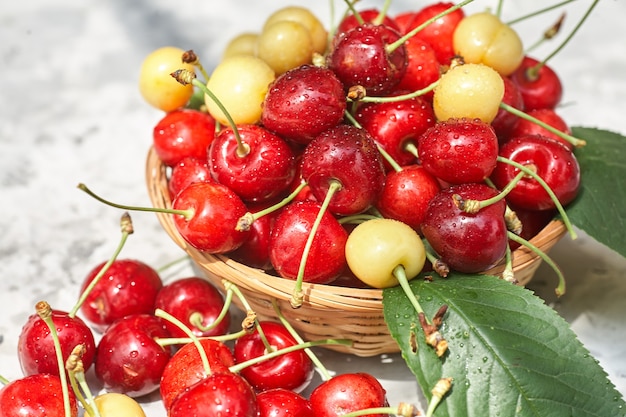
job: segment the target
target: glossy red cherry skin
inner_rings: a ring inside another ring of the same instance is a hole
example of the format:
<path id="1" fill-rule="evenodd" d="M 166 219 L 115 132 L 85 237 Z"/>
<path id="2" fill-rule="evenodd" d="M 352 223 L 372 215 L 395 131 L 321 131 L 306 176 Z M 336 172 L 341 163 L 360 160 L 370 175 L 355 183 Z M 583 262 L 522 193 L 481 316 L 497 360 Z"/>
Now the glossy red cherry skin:
<path id="1" fill-rule="evenodd" d="M 278 388 L 288 389 L 299 393 L 308 386 L 313 376 L 314 370 L 313 363 L 304 350 L 296 350 L 242 369 L 240 373 L 258 392 Z M 265 345 L 258 332 L 254 331 L 237 339 L 234 346 L 234 356 L 238 363 L 259 357 L 266 353 Z M 297 345 L 298 343 L 285 327 L 281 323 L 266 321 L 262 321 L 260 325 L 266 338 L 270 345 L 277 350 Z"/>
<path id="2" fill-rule="evenodd" d="M 80 311 L 84 318 L 99 332 L 104 332 L 109 325 L 121 318 L 129 315 L 153 312 L 155 299 L 163 284 L 157 271 L 145 263 L 135 259 L 116 259 L 109 267 L 93 288 L 81 306 Z M 83 293 L 100 272 L 106 262 L 102 262 L 89 272 L 83 282 L 80 293 Z"/>
<path id="3" fill-rule="evenodd" d="M 162 319 L 148 314 L 139 314 L 125 317 L 109 326 L 99 342 L 94 368 L 96 376 L 107 391 L 123 393 L 132 397 L 139 397 L 150 393 L 158 389 L 162 373 L 171 356 L 170 348 L 161 347 L 154 339 L 159 338 L 166 338 L 171 337 Z"/>
<path id="4" fill-rule="evenodd" d="M 186 157 L 173 166 L 170 175 L 168 182 L 168 187 L 170 198 L 173 199 L 177 196 L 180 191 L 192 183 L 199 182 L 209 182 L 213 181 L 210 172 L 206 158 Z"/>
<path id="5" fill-rule="evenodd" d="M 323 382 L 314 389 L 310 396 L 310 401 L 316 417 L 338 417 L 350 412 L 371 408 L 384 407 L 388 406 L 385 390 L 377 379 L 368 373 L 360 372 L 337 375 Z M 370 414 L 369 417 L 385 417 L 385 414 Z"/>
<path id="6" fill-rule="evenodd" d="M 18 341 L 18 358 L 24 375 L 31 375 L 43 373 L 59 376 L 56 352 L 50 331 L 45 322 L 36 314 L 32 314 L 22 328 Z M 85 370 L 91 369 L 96 352 L 96 343 L 90 327 L 78 316 L 70 317 L 68 312 L 57 310 L 52 310 L 52 320 L 55 325 L 59 340 L 64 361 L 68 358 L 74 348 L 80 344 L 85 344 L 85 352 L 82 358 Z"/>
<path id="7" fill-rule="evenodd" d="M 298 144 L 307 144 L 323 131 L 340 123 L 343 119 L 347 104 L 343 85 L 331 69 L 309 65 L 305 65 L 291 70 L 279 76 L 270 86 L 264 100 L 261 121 L 264 127 L 280 136 Z"/>
<path id="8" fill-rule="evenodd" d="M 314 413 L 309 400 L 303 396 L 293 391 L 279 388 L 259 392 L 256 397 L 259 410 L 259 417 L 315 417 Z"/>
<path id="9" fill-rule="evenodd" d="M 505 142 L 511 135 L 517 124 L 521 119 L 517 116 L 501 108 L 500 108 L 491 124 L 498 137 L 500 143 Z M 504 94 L 502 100 L 502 102 L 511 106 L 519 110 L 524 111 L 524 103 L 523 98 L 516 83 L 508 77 L 502 77 L 504 85 Z"/>
<path id="10" fill-rule="evenodd" d="M 337 36 L 361 25 L 354 14 L 350 14 L 343 18 L 337 27 L 336 37 Z M 359 10 L 358 13 L 363 22 L 373 24 L 379 19 L 381 11 L 375 8 L 367 8 L 369 9 Z M 394 29 L 400 32 L 400 28 L 392 17 L 387 14 L 385 14 L 380 24 Z"/>
<path id="11" fill-rule="evenodd" d="M 536 174 L 544 180 L 552 190 L 562 205 L 566 205 L 575 199 L 579 190 L 581 178 L 580 167 L 576 158 L 572 151 L 560 142 L 552 139 L 536 135 L 528 135 L 511 139 L 500 148 L 500 155 L 505 158 L 510 159 L 520 164 L 534 167 Z M 550 210 L 557 207 L 546 191 L 535 179 L 526 176 L 521 179 L 507 196 L 507 200 L 519 207 L 532 210 Z M 492 172 L 491 179 L 498 188 L 503 188 L 519 173 L 519 169 L 503 162 L 498 162 L 496 169 Z"/>
<path id="12" fill-rule="evenodd" d="M 470 183 L 451 186 L 441 191 L 431 200 L 422 227 L 422 234 L 443 262 L 447 264 L 451 270 L 467 273 L 476 273 L 484 271 L 496 265 L 504 256 L 508 241 L 506 224 L 504 218 L 506 205 L 503 199 L 484 208 L 473 214 L 464 212 L 455 204 L 453 196 L 458 194 L 462 199 L 483 200 L 493 197 L 499 192 L 484 184 L 478 183 Z"/>
<path id="13" fill-rule="evenodd" d="M 66 417 L 61 382 L 58 376 L 42 373 L 31 375 L 15 380 L 0 388 L 0 416 L 5 417 Z M 78 416 L 78 407 L 76 397 L 70 389 L 70 415 L 74 417 Z"/>
<path id="14" fill-rule="evenodd" d="M 535 109 L 546 108 L 555 108 L 561 101 L 563 92 L 563 88 L 559 77 L 553 69 L 547 65 L 543 65 L 539 71 L 536 77 L 531 77 L 528 72 L 529 69 L 537 65 L 539 61 L 531 57 L 526 56 L 516 71 L 514 71 L 509 77 L 516 83 L 523 98 L 525 110 L 528 111 Z"/>
<path id="15" fill-rule="evenodd" d="M 191 109 L 179 109 L 167 113 L 156 125 L 153 130 L 153 145 L 156 152 L 163 163 L 169 166 L 173 166 L 186 157 L 194 157 L 206 159 L 207 149 L 214 137 L 216 127 L 214 118 L 207 113 Z"/>
<path id="16" fill-rule="evenodd" d="M 520 118 L 510 133 L 510 137 L 515 137 L 529 135 L 540 135 L 559 141 L 572 151 L 574 149 L 574 145 L 570 142 L 551 132 L 535 123 L 535 122 Z M 566 134 L 571 134 L 571 130 L 563 118 L 557 113 L 555 109 L 545 108 L 528 111 L 527 114 Z"/>

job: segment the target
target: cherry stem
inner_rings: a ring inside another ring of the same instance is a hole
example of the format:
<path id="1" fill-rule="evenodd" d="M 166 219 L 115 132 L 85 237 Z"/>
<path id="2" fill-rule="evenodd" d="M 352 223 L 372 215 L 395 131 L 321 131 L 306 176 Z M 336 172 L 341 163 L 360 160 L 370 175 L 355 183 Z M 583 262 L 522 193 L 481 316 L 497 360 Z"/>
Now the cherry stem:
<path id="1" fill-rule="evenodd" d="M 525 53 L 527 54 L 538 47 L 544 42 L 553 38 L 558 34 L 561 28 L 566 15 L 564 11 L 560 16 L 559 19 L 546 30 L 544 32 L 541 38 L 534 43 L 526 49 Z"/>
<path id="2" fill-rule="evenodd" d="M 587 10 L 583 16 L 570 33 L 565 39 L 556 49 L 540 62 L 535 65 L 527 70 L 527 77 L 531 80 L 537 79 L 539 72 L 544 65 L 551 59 L 558 54 L 573 37 L 583 24 L 591 13 L 597 4 L 599 0 L 594 0 Z"/>
<path id="3" fill-rule="evenodd" d="M 407 403 L 401 403 L 396 407 L 375 407 L 359 410 L 353 411 L 345 414 L 341 414 L 341 417 L 354 417 L 374 415 L 392 415 L 404 417 L 415 417 L 420 415 L 419 412 L 415 406 Z"/>
<path id="4" fill-rule="evenodd" d="M 176 337 L 166 337 L 164 338 L 156 338 L 154 339 L 159 345 L 163 347 L 175 345 L 181 345 L 191 343 L 194 341 L 190 338 L 186 337 L 174 338 Z M 207 339 L 223 342 L 235 340 L 244 335 L 250 333 L 247 331 L 242 329 L 242 330 L 235 332 L 229 333 L 224 335 L 205 337 L 198 337 L 199 341 Z"/>
<path id="5" fill-rule="evenodd" d="M 304 181 L 298 185 L 298 187 L 293 191 L 289 195 L 279 202 L 266 208 L 254 213 L 247 213 L 239 219 L 235 230 L 244 231 L 249 230 L 252 223 L 261 217 L 271 213 L 287 205 L 297 197 L 297 196 L 307 185 Z"/>
<path id="6" fill-rule="evenodd" d="M 352 345 L 353 341 L 348 339 L 323 339 L 325 340 L 320 340 L 305 342 L 304 343 L 290 346 L 269 352 L 262 355 L 234 365 L 228 368 L 231 372 L 236 373 L 249 366 L 252 366 L 267 360 L 292 352 L 322 345 L 343 345 L 348 346 Z"/>
<path id="7" fill-rule="evenodd" d="M 161 274 L 170 268 L 182 262 L 190 259 L 189 255 L 186 254 L 176 259 L 165 264 L 157 268 L 157 272 Z"/>
<path id="8" fill-rule="evenodd" d="M 505 252 L 505 267 L 502 273 L 502 279 L 513 284 L 517 284 L 518 282 L 514 274 L 512 262 L 511 249 L 507 244 Z"/>
<path id="9" fill-rule="evenodd" d="M 301 307 L 303 300 L 302 285 L 304 280 L 304 276 L 307 259 L 313 243 L 314 238 L 324 215 L 327 210 L 331 200 L 335 193 L 342 189 L 342 184 L 335 180 L 331 180 L 329 186 L 327 193 L 314 222 L 311 228 L 309 235 L 305 244 L 300 262 L 292 297 L 290 303 L 294 309 Z"/>
<path id="10" fill-rule="evenodd" d="M 199 354 L 206 376 L 211 375 L 211 370 L 207 355 L 198 338 L 186 325 L 175 317 L 160 308 L 156 308 L 154 314 L 155 316 L 164 319 L 173 324 L 183 331 L 191 340 L 194 344 Z"/>
<path id="11" fill-rule="evenodd" d="M 498 162 L 507 163 L 519 169 L 529 176 L 536 180 L 544 189 L 548 194 L 554 203 L 572 239 L 575 240 L 577 235 L 566 212 L 561 203 L 547 183 L 533 170 L 528 168 L 528 167 L 510 159 L 499 156 L 497 158 Z"/>
<path id="12" fill-rule="evenodd" d="M 383 23 L 386 16 L 388 12 L 388 10 L 391 4 L 391 0 L 385 0 L 385 1 L 379 13 L 376 17 L 372 22 L 372 24 L 376 25 L 380 25 Z"/>
<path id="13" fill-rule="evenodd" d="M 192 209 L 184 210 L 163 208 L 131 206 L 118 204 L 104 199 L 93 192 L 83 183 L 79 183 L 77 187 L 92 197 L 101 202 L 112 207 L 133 211 L 151 212 L 160 213 L 164 213 L 171 214 L 180 215 L 188 219 L 192 218 L 196 212 Z"/>
<path id="14" fill-rule="evenodd" d="M 496 10 L 495 16 L 496 16 L 499 18 L 501 18 L 502 14 L 503 4 L 503 0 L 499 0 L 497 5 Z"/>
<path id="15" fill-rule="evenodd" d="M 87 383 L 84 372 L 84 365 L 82 361 L 82 357 L 85 351 L 85 344 L 80 344 L 74 348 L 66 361 L 65 367 L 68 372 L 70 383 L 73 391 L 87 413 L 91 417 L 100 417 L 99 411 L 96 405 L 92 394 L 90 388 Z"/>
<path id="16" fill-rule="evenodd" d="M 69 317 L 74 318 L 78 311 L 94 288 L 115 261 L 123 248 L 129 235 L 134 233 L 132 222 L 130 215 L 127 212 L 122 215 L 120 223 L 122 235 L 118 246 L 111 257 L 106 263 L 98 272 L 97 274 L 81 294 L 71 311 L 68 313 Z"/>
<path id="17" fill-rule="evenodd" d="M 573 136 L 563 132 L 538 119 L 503 102 L 501 102 L 499 106 L 506 111 L 515 115 L 521 118 L 529 121 L 536 124 L 570 143 L 575 147 L 581 148 L 586 145 L 586 141 L 582 139 L 577 138 Z"/>
<path id="18" fill-rule="evenodd" d="M 355 215 L 345 216 L 338 219 L 339 224 L 359 224 L 371 220 L 381 218 L 381 216 L 377 215 L 364 213 L 356 214 Z"/>
<path id="19" fill-rule="evenodd" d="M 504 23 L 508 26 L 510 26 L 520 22 L 544 13 L 555 9 L 577 0 L 566 0 L 561 2 L 538 10 L 533 12 L 526 15 L 521 16 Z"/>
<path id="20" fill-rule="evenodd" d="M 354 16 L 358 24 L 358 25 L 362 26 L 365 23 L 362 17 L 358 11 L 354 6 L 355 1 L 345 0 L 345 2 L 349 10 Z"/>
<path id="21" fill-rule="evenodd" d="M 390 44 L 386 46 L 387 53 L 391 53 L 420 31 L 437 20 L 459 9 L 472 2 L 474 0 L 464 0 L 427 20 L 397 40 Z"/>
<path id="22" fill-rule="evenodd" d="M 227 315 L 231 305 L 232 301 L 233 293 L 232 289 L 226 290 L 226 292 L 223 306 L 218 316 L 213 322 L 205 326 L 203 323 L 203 318 L 202 314 L 196 311 L 192 313 L 189 317 L 190 323 L 200 330 L 204 332 L 208 331 L 216 327 Z"/>
<path id="23" fill-rule="evenodd" d="M 459 194 L 453 194 L 452 197 L 455 204 L 459 209 L 467 213 L 473 214 L 490 205 L 498 202 L 504 199 L 515 187 L 520 180 L 527 175 L 521 171 L 507 184 L 507 186 L 500 191 L 493 197 L 482 200 L 463 199 Z"/>
<path id="24" fill-rule="evenodd" d="M 375 96 L 366 96 L 359 99 L 356 101 L 366 102 L 381 103 L 396 102 L 410 99 L 421 96 L 435 89 L 440 82 L 441 81 L 437 80 L 422 89 L 416 90 L 412 92 L 400 95 L 384 97 Z"/>
<path id="25" fill-rule="evenodd" d="M 208 81 L 210 77 L 206 70 L 193 50 L 188 50 L 183 53 L 182 58 L 182 62 L 190 64 L 195 66 L 200 72 L 206 81 Z"/>
<path id="26" fill-rule="evenodd" d="M 451 378 L 440 378 L 431 391 L 432 396 L 429 402 L 428 408 L 426 412 L 426 417 L 432 417 L 433 414 L 436 408 L 440 403 L 445 395 L 448 393 L 451 388 L 453 379 Z"/>
<path id="27" fill-rule="evenodd" d="M 278 318 L 281 323 L 289 332 L 299 345 L 305 342 L 304 341 L 297 331 L 293 327 L 289 321 L 285 318 L 275 299 L 272 299 L 272 306 Z M 332 378 L 331 374 L 311 349 L 307 348 L 306 347 L 305 352 L 311 360 L 322 375 L 322 379 L 326 381 Z"/>
<path id="28" fill-rule="evenodd" d="M 393 275 L 399 283 L 404 292 L 417 313 L 420 314 L 420 313 L 425 314 L 417 298 L 411 289 L 409 285 L 409 281 L 406 275 L 406 271 L 402 265 L 397 265 L 394 269 L 392 273 Z M 429 319 L 426 318 L 427 323 L 431 324 Z"/>
<path id="29" fill-rule="evenodd" d="M 558 266 L 546 253 L 536 246 L 527 240 L 518 235 L 508 231 L 508 238 L 527 247 L 535 253 L 552 268 L 555 272 L 558 278 L 558 284 L 555 289 L 555 293 L 557 297 L 561 297 L 565 293 L 566 289 L 566 283 L 565 278 L 561 270 Z"/>
<path id="30" fill-rule="evenodd" d="M 3 385 L 7 385 L 11 382 L 9 380 L 2 375 L 0 375 L 0 383 Z"/>
<path id="31" fill-rule="evenodd" d="M 36 304 L 35 308 L 38 315 L 41 319 L 48 327 L 54 348 L 59 372 L 59 376 L 62 388 L 64 408 L 66 417 L 71 417 L 71 412 L 70 401 L 67 377 L 59 339 L 55 324 L 54 323 L 52 317 L 52 307 L 45 301 L 41 301 Z"/>

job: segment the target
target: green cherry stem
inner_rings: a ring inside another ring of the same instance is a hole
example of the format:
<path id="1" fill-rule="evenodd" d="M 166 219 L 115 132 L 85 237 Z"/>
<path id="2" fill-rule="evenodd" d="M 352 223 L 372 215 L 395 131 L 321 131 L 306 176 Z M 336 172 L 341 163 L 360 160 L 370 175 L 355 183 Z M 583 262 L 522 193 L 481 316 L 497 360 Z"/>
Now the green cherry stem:
<path id="1" fill-rule="evenodd" d="M 59 371 L 59 376 L 62 388 L 65 417 L 71 417 L 71 410 L 67 376 L 59 339 L 55 324 L 54 323 L 52 317 L 52 307 L 45 301 L 41 301 L 36 304 L 35 308 L 38 315 L 47 326 L 50 332 L 50 335 L 52 339 Z"/>
<path id="2" fill-rule="evenodd" d="M 426 417 L 432 417 L 433 413 L 444 397 L 449 391 L 451 389 L 453 378 L 441 378 L 435 385 L 431 391 L 432 395 L 431 399 L 430 399 L 426 413 Z"/>
<path id="3" fill-rule="evenodd" d="M 566 289 L 566 283 L 565 278 L 562 272 L 556 263 L 544 252 L 536 246 L 527 240 L 516 234 L 511 232 L 508 232 L 509 239 L 529 248 L 529 249 L 535 253 L 554 270 L 558 278 L 558 284 L 555 289 L 555 293 L 557 297 L 561 297 L 565 293 Z"/>
<path id="4" fill-rule="evenodd" d="M 263 216 L 271 213 L 287 205 L 297 197 L 297 196 L 307 185 L 304 181 L 298 185 L 299 186 L 287 196 L 283 199 L 277 203 L 259 211 L 254 213 L 249 212 L 247 213 L 239 219 L 235 230 L 244 231 L 249 230 L 252 223 L 259 218 Z"/>
<path id="5" fill-rule="evenodd" d="M 519 169 L 523 172 L 537 181 L 544 189 L 548 194 L 554 203 L 573 241 L 577 238 L 577 234 L 574 229 L 564 208 L 548 184 L 533 170 L 517 162 L 510 159 L 499 156 L 497 158 L 498 162 L 501 162 L 509 164 Z"/>
<path id="6" fill-rule="evenodd" d="M 521 118 L 529 121 L 536 124 L 554 134 L 569 142 L 575 147 L 579 148 L 586 145 L 586 141 L 563 132 L 536 118 L 531 116 L 524 112 L 519 110 L 514 107 L 502 102 L 499 107 Z"/>
<path id="7" fill-rule="evenodd" d="M 118 246 L 111 257 L 99 271 L 94 278 L 80 295 L 79 298 L 74 306 L 68 314 L 71 318 L 75 317 L 78 311 L 94 288 L 118 257 L 126 242 L 128 237 L 129 236 L 134 233 L 131 217 L 126 211 L 122 216 L 120 223 L 122 235 Z"/>
<path id="8" fill-rule="evenodd" d="M 379 13 L 376 17 L 372 22 L 375 25 L 381 25 L 384 21 L 384 20 L 388 13 L 388 10 L 392 2 L 391 0 L 385 0 L 385 1 Z"/>
<path id="9" fill-rule="evenodd" d="M 276 300 L 274 298 L 272 301 L 272 306 L 278 318 L 281 323 L 289 332 L 299 345 L 305 342 L 288 320 L 284 317 Z M 306 348 L 305 352 L 311 360 L 322 375 L 322 379 L 326 381 L 332 379 L 332 376 L 328 370 L 310 348 Z"/>
<path id="10" fill-rule="evenodd" d="M 182 60 L 183 63 L 187 63 L 195 66 L 200 72 L 206 81 L 208 81 L 210 77 L 206 70 L 193 50 L 188 50 L 183 53 Z"/>
<path id="11" fill-rule="evenodd" d="M 185 219 L 190 219 L 195 215 L 195 210 L 191 209 L 185 210 L 180 210 L 164 208 L 152 207 L 144 207 L 124 205 L 115 203 L 107 200 L 99 196 L 92 191 L 83 183 L 79 183 L 77 187 L 95 199 L 109 206 L 125 210 L 171 214 L 178 215 L 185 217 Z"/>
<path id="12" fill-rule="evenodd" d="M 399 283 L 413 307 L 418 314 L 420 313 L 425 314 L 423 309 L 420 304 L 417 298 L 411 289 L 409 285 L 409 281 L 406 275 L 406 271 L 402 265 L 397 265 L 394 269 L 392 273 Z M 429 318 L 426 318 L 427 322 L 430 324 Z"/>
<path id="13" fill-rule="evenodd" d="M 406 403 L 401 403 L 396 407 L 375 407 L 354 411 L 341 415 L 341 417 L 354 417 L 376 415 L 394 415 L 402 417 L 415 417 L 420 415 L 418 410 L 414 405 Z"/>
<path id="14" fill-rule="evenodd" d="M 233 292 L 232 289 L 227 289 L 224 299 L 224 304 L 219 314 L 213 322 L 205 326 L 203 323 L 203 318 L 202 314 L 196 311 L 192 313 L 189 317 L 190 323 L 200 330 L 204 332 L 208 331 L 216 327 L 227 315 L 229 310 L 232 303 Z"/>
<path id="15" fill-rule="evenodd" d="M 468 213 L 475 213 L 484 208 L 492 204 L 494 204 L 504 199 L 515 187 L 520 180 L 527 175 L 521 171 L 507 184 L 507 186 L 500 191 L 493 197 L 482 200 L 463 199 L 459 194 L 453 194 L 452 198 L 459 209 Z"/>
<path id="16" fill-rule="evenodd" d="M 505 267 L 502 273 L 502 279 L 508 282 L 512 283 L 517 284 L 517 281 L 514 275 L 512 260 L 512 256 L 511 249 L 507 244 L 505 254 Z"/>
<path id="17" fill-rule="evenodd" d="M 577 0 L 566 0 L 559 3 L 546 7 L 525 15 L 520 16 L 505 23 L 506 25 L 510 26 L 520 22 L 539 15 L 553 10 L 572 2 Z"/>
<path id="18" fill-rule="evenodd" d="M 459 9 L 472 2 L 474 0 L 465 0 L 432 17 L 413 29 L 403 36 L 394 42 L 387 45 L 386 49 L 388 53 L 392 52 L 403 44 L 417 33 L 423 29 L 437 20 Z"/>
<path id="19" fill-rule="evenodd" d="M 0 375 L 0 384 L 4 385 L 8 385 L 10 382 L 9 380 L 2 375 Z"/>
<path id="20" fill-rule="evenodd" d="M 317 216 L 312 226 L 308 237 L 304 247 L 303 253 L 301 258 L 292 296 L 290 302 L 293 308 L 300 308 L 303 302 L 303 296 L 302 287 L 307 259 L 313 243 L 314 238 L 324 215 L 327 210 L 331 200 L 335 193 L 341 189 L 342 185 L 338 181 L 332 180 L 329 185 L 327 193 L 322 203 Z"/>
<path id="21" fill-rule="evenodd" d="M 396 102 L 404 100 L 408 100 L 417 97 L 421 96 L 435 89 L 439 83 L 438 79 L 427 86 L 421 89 L 413 91 L 409 93 L 393 96 L 384 97 L 374 96 L 368 96 L 360 97 L 354 100 L 355 101 L 377 103 L 381 103 Z"/>
<path id="22" fill-rule="evenodd" d="M 157 308 L 154 313 L 156 317 L 164 319 L 173 324 L 183 331 L 192 341 L 196 347 L 200 356 L 204 371 L 206 375 L 211 375 L 211 370 L 207 355 L 198 338 L 185 324 L 170 314 L 165 311 L 161 309 Z"/>
<path id="23" fill-rule="evenodd" d="M 344 0 L 347 6 L 349 11 L 353 14 L 358 24 L 359 25 L 363 25 L 365 22 L 362 17 L 358 11 L 354 6 L 355 1 L 348 0 Z"/>
<path id="24" fill-rule="evenodd" d="M 91 390 L 86 381 L 82 359 L 86 347 L 82 344 L 75 347 L 66 361 L 65 367 L 68 372 L 70 383 L 73 391 L 85 410 L 86 414 L 92 417 L 100 417 L 100 413 L 95 403 Z"/>
<path id="25" fill-rule="evenodd" d="M 161 274 L 168 270 L 170 268 L 190 259 L 189 255 L 185 254 L 177 259 L 175 259 L 162 265 L 156 269 L 159 274 Z"/>
<path id="26" fill-rule="evenodd" d="M 248 333 L 253 327 L 257 332 L 265 347 L 268 352 L 275 350 L 275 349 L 269 342 L 260 324 L 256 314 L 246 298 L 237 285 L 227 280 L 223 279 L 222 284 L 227 291 L 232 291 L 238 298 L 247 314 L 246 318 L 242 321 L 242 329 Z"/>

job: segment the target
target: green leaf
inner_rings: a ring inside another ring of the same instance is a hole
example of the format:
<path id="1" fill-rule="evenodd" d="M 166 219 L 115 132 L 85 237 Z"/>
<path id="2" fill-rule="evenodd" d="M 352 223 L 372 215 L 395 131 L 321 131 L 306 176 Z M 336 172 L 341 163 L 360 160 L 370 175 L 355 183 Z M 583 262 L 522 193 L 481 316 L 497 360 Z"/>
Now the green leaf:
<path id="1" fill-rule="evenodd" d="M 492 276 L 453 274 L 446 279 L 436 279 L 430 283 L 421 276 L 411 281 L 411 288 L 418 296 L 425 313 L 431 318 L 443 303 L 449 306 L 440 330 L 450 345 L 444 358 L 438 358 L 431 347 L 427 345 L 415 312 L 402 289 L 398 287 L 383 290 L 383 301 L 385 319 L 391 333 L 401 348 L 403 356 L 428 399 L 431 395 L 430 391 L 440 377 L 453 377 L 453 386 L 435 412 L 434 416 L 459 417 L 593 416 L 602 417 L 625 416 L 626 404 L 603 370 L 579 341 L 564 320 L 529 290 L 511 284 Z M 413 352 L 412 336 L 417 342 L 417 352 Z"/>
<path id="2" fill-rule="evenodd" d="M 572 129 L 574 136 L 587 140 L 587 144 L 583 147 L 576 149 L 575 153 L 581 167 L 581 189 L 576 200 L 565 209 L 573 225 L 584 231 L 594 239 L 626 257 L 626 240 L 623 236 L 626 225 L 626 138 L 618 134 L 598 129 L 577 127 Z"/>

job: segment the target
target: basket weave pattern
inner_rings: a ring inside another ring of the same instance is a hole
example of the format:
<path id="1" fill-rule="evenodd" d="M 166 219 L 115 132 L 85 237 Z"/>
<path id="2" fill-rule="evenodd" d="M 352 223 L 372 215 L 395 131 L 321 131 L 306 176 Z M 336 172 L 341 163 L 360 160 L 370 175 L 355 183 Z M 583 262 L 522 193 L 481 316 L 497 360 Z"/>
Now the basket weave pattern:
<path id="1" fill-rule="evenodd" d="M 382 313 L 382 291 L 377 289 L 359 289 L 329 285 L 303 283 L 304 303 L 299 309 L 293 309 L 289 303 L 293 288 L 293 281 L 274 276 L 234 261 L 225 256 L 204 253 L 188 245 L 178 232 L 170 214 L 157 213 L 160 222 L 167 233 L 193 260 L 204 272 L 207 279 L 224 291 L 223 279 L 238 286 L 260 319 L 276 319 L 272 304 L 273 299 L 277 302 L 283 314 L 305 340 L 314 340 L 332 338 L 342 338 L 354 340 L 353 346 L 329 345 L 329 349 L 362 356 L 369 356 L 400 351 L 389 333 Z M 146 179 L 149 193 L 153 206 L 162 208 L 171 207 L 167 181 L 167 170 L 154 151 L 150 149 L 146 164 Z M 516 278 L 522 286 L 528 283 L 541 263 L 541 258 L 523 246 L 513 251 L 513 265 Z M 545 252 L 549 251 L 567 231 L 563 223 L 555 220 L 549 223 L 531 242 Z M 500 275 L 504 269 L 504 265 L 498 265 L 485 273 Z M 236 296 L 232 301 L 239 303 Z"/>

